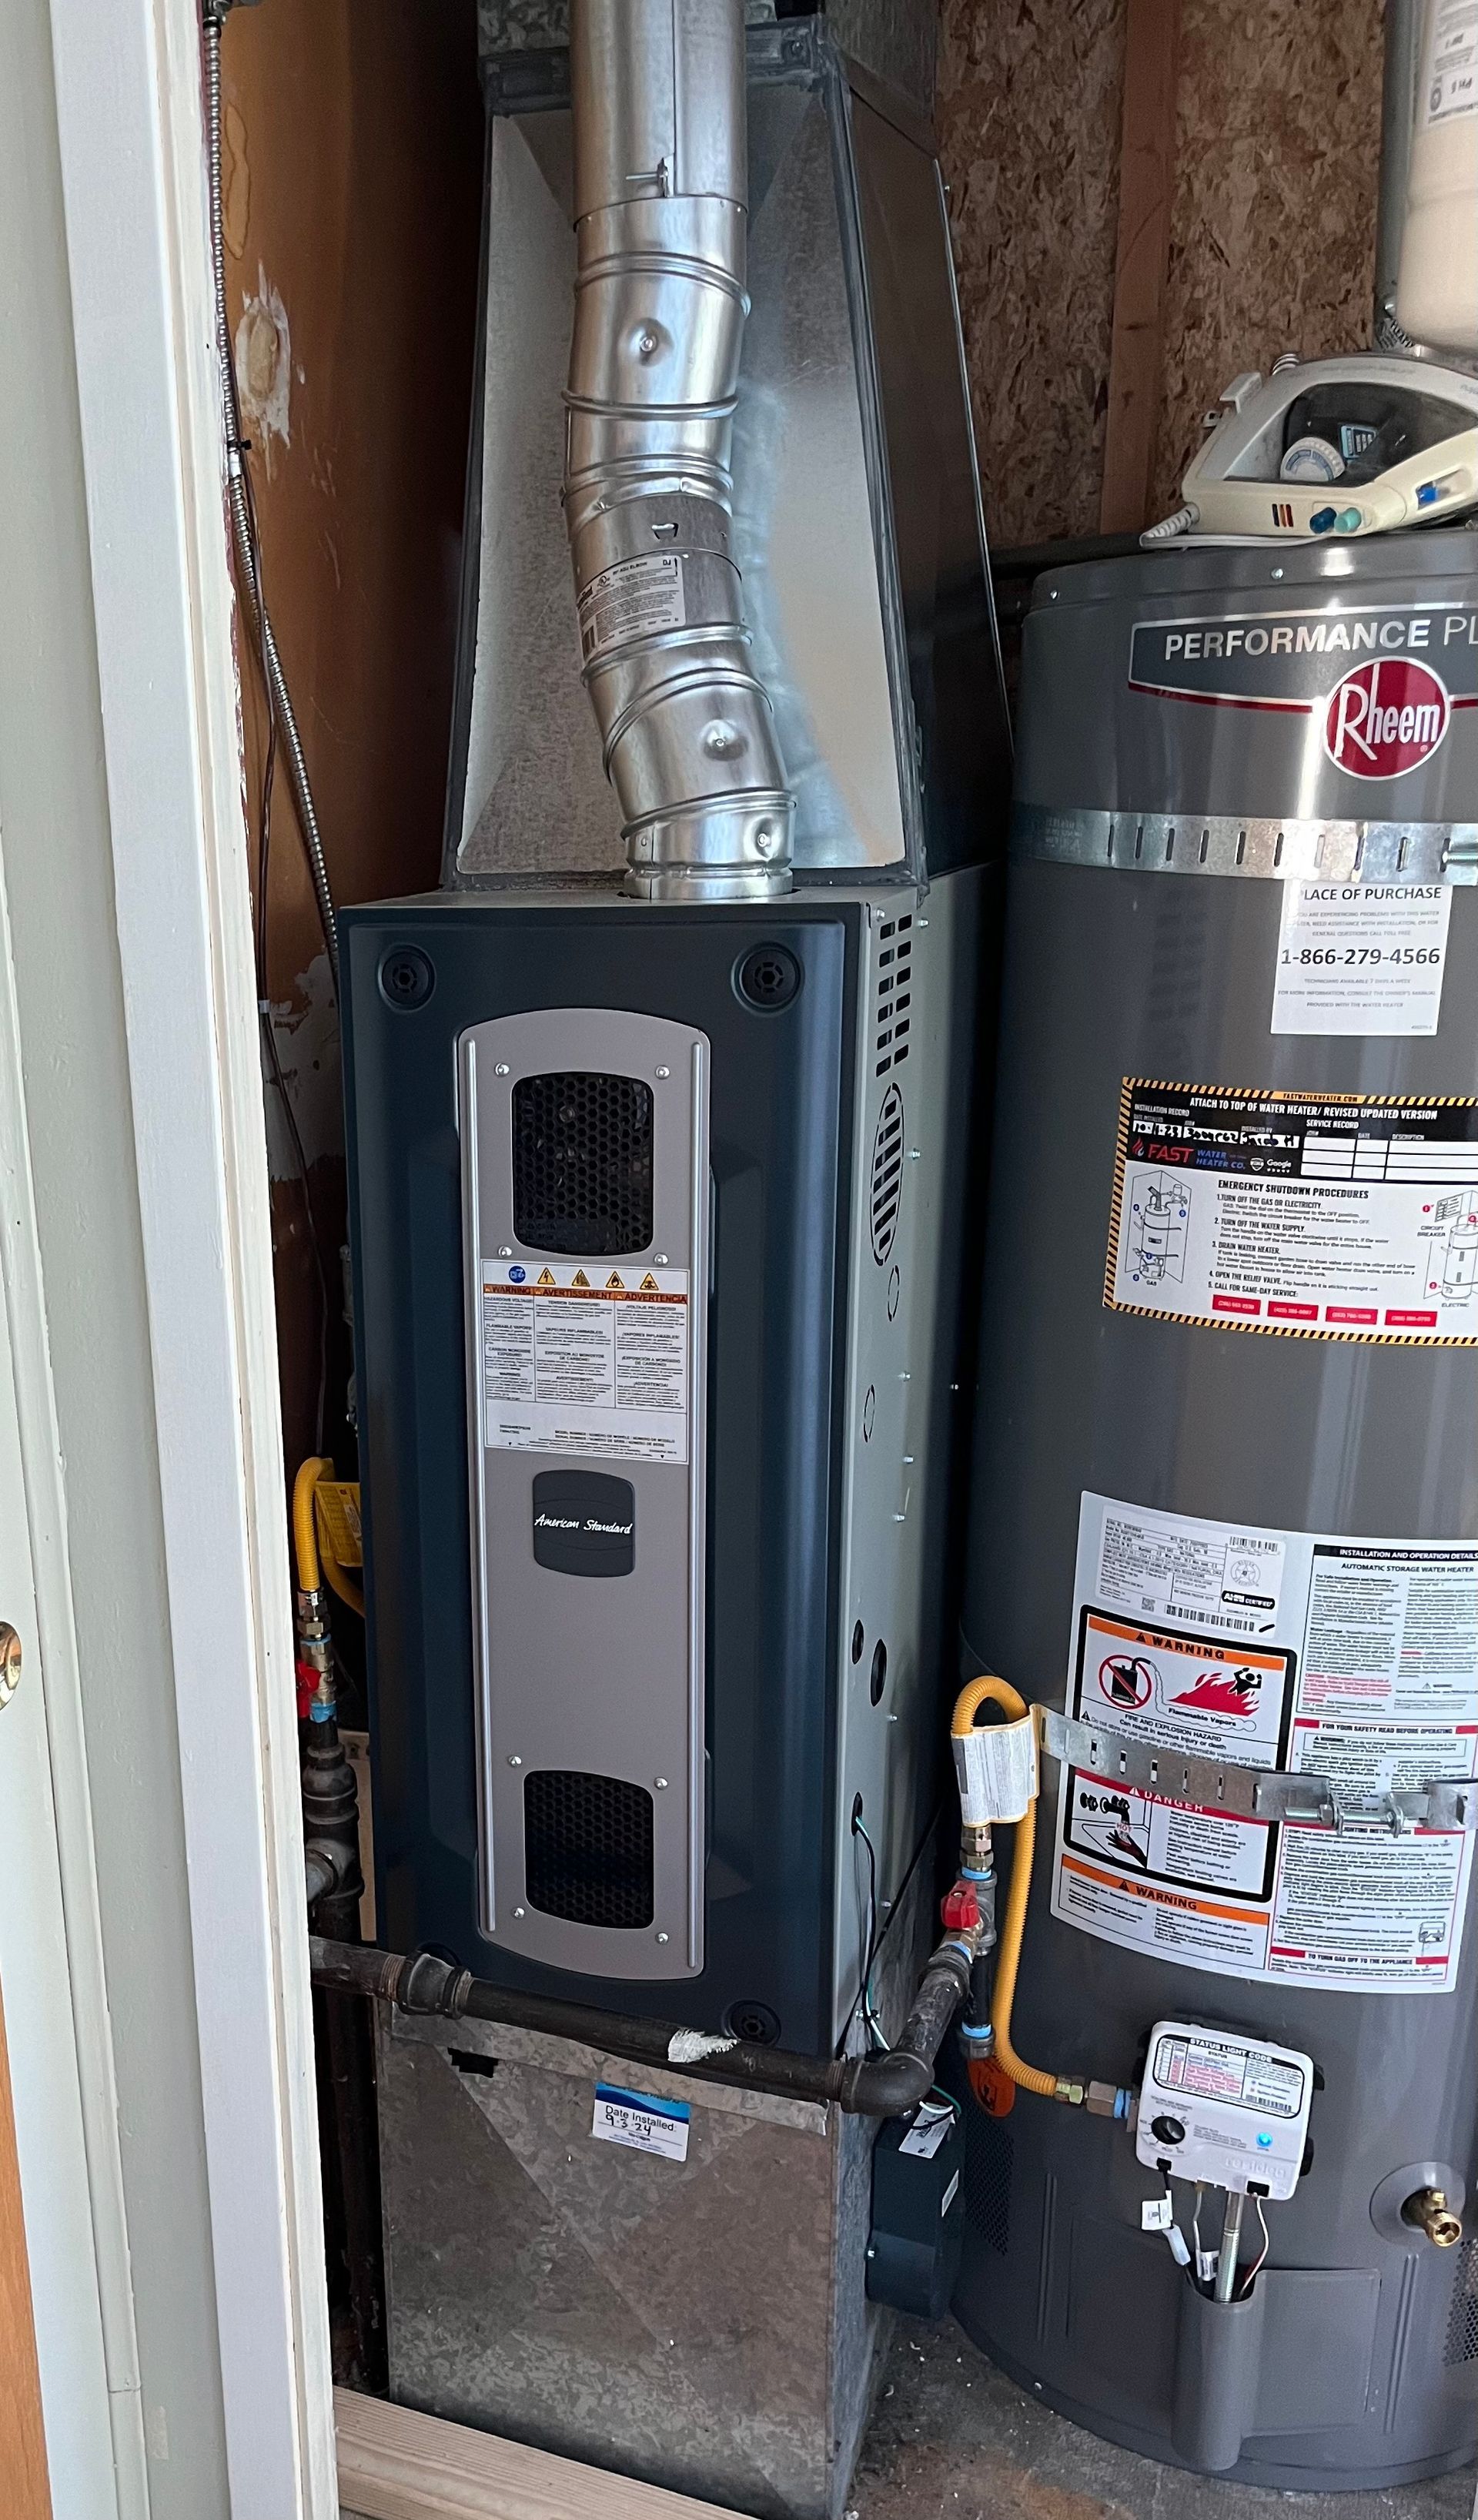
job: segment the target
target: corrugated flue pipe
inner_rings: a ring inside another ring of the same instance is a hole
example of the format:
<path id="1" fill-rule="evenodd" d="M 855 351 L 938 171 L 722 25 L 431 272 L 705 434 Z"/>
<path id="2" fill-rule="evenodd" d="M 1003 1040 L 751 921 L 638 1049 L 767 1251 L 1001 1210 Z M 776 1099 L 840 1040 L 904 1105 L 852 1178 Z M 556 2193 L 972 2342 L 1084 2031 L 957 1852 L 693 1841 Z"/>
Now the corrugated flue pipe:
<path id="1" fill-rule="evenodd" d="M 789 888 L 792 816 L 769 698 L 753 667 L 739 572 L 731 556 L 731 436 L 745 315 L 746 159 L 742 0 L 574 0 L 571 28 L 577 278 L 567 406 L 564 499 L 580 613 L 583 666 L 627 840 L 627 889 L 655 900 L 761 898 Z"/>

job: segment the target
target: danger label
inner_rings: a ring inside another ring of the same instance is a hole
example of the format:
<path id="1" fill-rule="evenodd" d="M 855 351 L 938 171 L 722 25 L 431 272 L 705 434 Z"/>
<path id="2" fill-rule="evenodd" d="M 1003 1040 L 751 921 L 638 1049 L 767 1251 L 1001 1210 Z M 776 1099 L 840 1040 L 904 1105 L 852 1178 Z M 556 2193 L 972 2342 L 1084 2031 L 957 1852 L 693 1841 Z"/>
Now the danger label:
<path id="1" fill-rule="evenodd" d="M 1478 1103 L 1470 1098 L 1322 1097 L 1128 1079 L 1121 1097 L 1104 1300 L 1110 1308 L 1224 1329 L 1381 1343 L 1464 1345 L 1478 1342 Z"/>
<path id="2" fill-rule="evenodd" d="M 567 1264 L 548 1264 L 536 1272 L 500 1261 L 483 1261 L 481 1276 L 483 1446 L 622 1460 L 687 1462 L 690 1399 L 689 1273 L 673 1269 L 595 1272 Z"/>
<path id="3" fill-rule="evenodd" d="M 1085 1494 L 1080 1517 L 1070 1710 L 1100 1732 L 1246 1769 L 1319 1775 L 1351 1799 L 1474 1775 L 1478 1759 L 1478 1546 L 1367 1541 L 1220 1525 Z M 1096 1773 L 1066 1770 L 1060 1781 L 1053 1903 L 1055 1914 L 1091 1935 L 1216 1973 L 1394 1991 L 1441 1991 L 1454 1985 L 1473 1856 L 1469 1833 L 1415 1826 L 1399 1835 L 1260 1821 L 1130 1787 Z M 1163 1619 L 1175 1601 L 1194 1606 L 1194 1625 Z M 1257 1643 L 1238 1642 L 1227 1625 L 1250 1620 Z"/>

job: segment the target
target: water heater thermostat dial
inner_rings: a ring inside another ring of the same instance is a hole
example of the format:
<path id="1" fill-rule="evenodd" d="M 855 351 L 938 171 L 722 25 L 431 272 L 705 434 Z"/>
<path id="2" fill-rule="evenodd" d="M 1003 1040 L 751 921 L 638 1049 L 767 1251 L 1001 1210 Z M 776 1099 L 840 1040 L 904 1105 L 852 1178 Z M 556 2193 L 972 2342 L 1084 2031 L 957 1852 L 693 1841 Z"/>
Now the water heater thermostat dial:
<path id="1" fill-rule="evenodd" d="M 1294 2193 L 1303 2161 L 1314 2082 L 1313 2061 L 1305 2054 L 1231 2032 L 1161 2020 L 1151 2034 L 1137 2121 L 1136 2149 L 1141 2163 L 1157 2169 L 1173 2158 L 1175 2176 L 1282 2200 Z"/>

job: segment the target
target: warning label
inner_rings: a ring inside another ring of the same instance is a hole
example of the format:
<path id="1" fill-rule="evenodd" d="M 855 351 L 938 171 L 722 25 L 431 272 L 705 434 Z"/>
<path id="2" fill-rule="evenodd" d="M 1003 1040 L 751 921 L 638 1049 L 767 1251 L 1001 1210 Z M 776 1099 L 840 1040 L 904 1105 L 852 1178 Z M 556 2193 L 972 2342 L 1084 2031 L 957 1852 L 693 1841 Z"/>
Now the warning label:
<path id="1" fill-rule="evenodd" d="M 579 594 L 578 605 L 583 658 L 587 663 L 630 638 L 686 626 L 687 612 L 683 557 L 673 553 L 653 553 L 619 562 L 597 575 Z"/>
<path id="2" fill-rule="evenodd" d="M 1478 1768 L 1478 1545 L 1362 1541 L 1219 1525 L 1085 1494 L 1081 1509 L 1069 1712 L 1131 1741 L 1253 1769 L 1310 1773 L 1330 1778 L 1347 1798 L 1472 1776 Z M 1217 1973 L 1395 1991 L 1440 1992 L 1454 1985 L 1473 1855 L 1470 1833 L 1414 1826 L 1400 1834 L 1250 1820 L 1067 1769 L 1060 1782 L 1053 1912 L 1092 1935 Z"/>
<path id="3" fill-rule="evenodd" d="M 496 1260 L 481 1264 L 483 1446 L 612 1459 L 685 1462 L 689 1456 L 689 1273 L 672 1269 L 618 1271 L 553 1263 L 536 1272 Z"/>
<path id="4" fill-rule="evenodd" d="M 1128 1080 L 1122 1091 L 1104 1297 L 1108 1307 L 1225 1329 L 1380 1343 L 1468 1345 L 1478 1343 L 1478 1099 L 1328 1097 Z"/>

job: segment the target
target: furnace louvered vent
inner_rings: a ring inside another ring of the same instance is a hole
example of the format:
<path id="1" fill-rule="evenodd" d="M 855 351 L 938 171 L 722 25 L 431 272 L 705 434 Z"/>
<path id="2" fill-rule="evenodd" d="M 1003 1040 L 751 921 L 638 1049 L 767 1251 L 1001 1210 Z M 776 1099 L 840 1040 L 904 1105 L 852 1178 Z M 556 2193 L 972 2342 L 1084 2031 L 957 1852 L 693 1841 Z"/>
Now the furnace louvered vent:
<path id="1" fill-rule="evenodd" d="M 1456 2366 L 1478 2361 L 1478 2241 L 1468 2240 L 1461 2245 L 1455 2273 L 1443 2361 L 1447 2366 Z"/>
<path id="2" fill-rule="evenodd" d="M 874 1028 L 875 1075 L 880 1077 L 908 1058 L 911 1025 L 912 914 L 885 923 L 880 927 Z"/>
<path id="3" fill-rule="evenodd" d="M 896 1084 L 888 1086 L 878 1117 L 873 1143 L 870 1188 L 870 1212 L 872 1246 L 874 1259 L 880 1266 L 889 1258 L 896 1232 L 901 1196 L 905 1116 L 902 1096 Z"/>
<path id="4" fill-rule="evenodd" d="M 521 1077 L 513 1094 L 514 1232 L 524 1246 L 552 1252 L 598 1256 L 645 1251 L 653 1238 L 653 1097 L 648 1084 L 636 1078 L 596 1072 L 564 1072 Z"/>
<path id="5" fill-rule="evenodd" d="M 626 1780 L 582 1772 L 535 1771 L 526 1778 L 524 1791 L 525 1887 L 528 1904 L 540 1912 L 575 1923 L 610 1929 L 634 1929 L 650 1925 L 654 1914 L 653 1804 L 650 1792 Z"/>
<path id="6" fill-rule="evenodd" d="M 993 2250 L 1006 2257 L 1009 2247 L 1009 2209 L 1013 2149 L 1011 2134 L 998 2121 L 977 2108 L 971 2108 L 965 2116 L 966 2146 L 964 2176 L 965 2218 Z"/>

